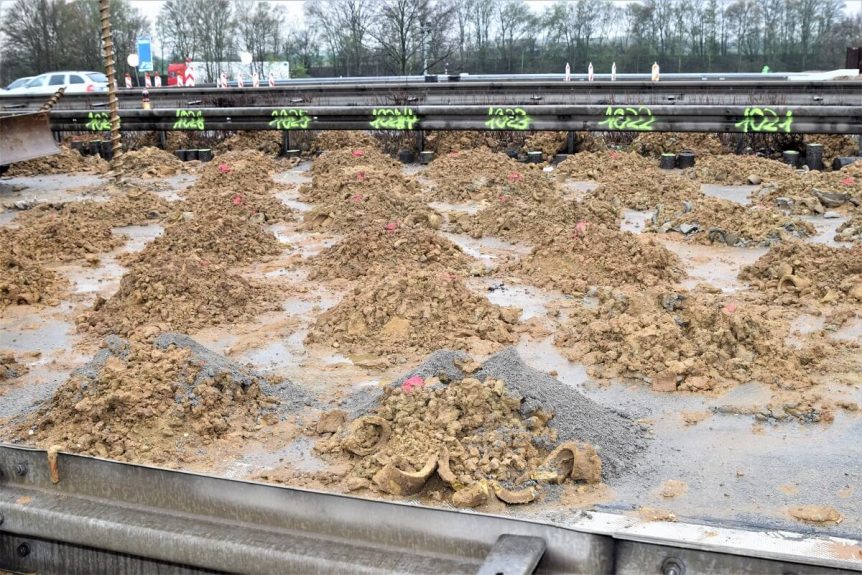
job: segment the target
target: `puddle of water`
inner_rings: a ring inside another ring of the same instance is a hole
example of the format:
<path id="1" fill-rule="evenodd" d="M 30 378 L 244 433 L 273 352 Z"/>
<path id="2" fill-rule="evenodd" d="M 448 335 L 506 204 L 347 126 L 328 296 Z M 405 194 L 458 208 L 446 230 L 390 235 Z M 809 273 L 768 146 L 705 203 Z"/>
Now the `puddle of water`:
<path id="1" fill-rule="evenodd" d="M 846 341 L 862 342 L 862 318 L 852 318 L 845 323 L 841 328 L 835 331 L 832 335 L 835 339 Z"/>
<path id="2" fill-rule="evenodd" d="M 753 264 L 758 258 L 767 252 L 767 248 L 743 248 L 715 245 L 708 246 L 687 242 L 686 243 L 673 241 L 664 238 L 660 238 L 665 247 L 679 256 L 682 260 L 689 277 L 681 282 L 682 286 L 689 290 L 699 283 L 706 283 L 718 288 L 727 293 L 732 293 L 746 289 L 746 285 L 737 278 L 738 273 L 744 266 Z"/>
<path id="3" fill-rule="evenodd" d="M 146 244 L 162 234 L 164 230 L 163 226 L 159 224 L 153 224 L 144 226 L 127 226 L 114 228 L 112 233 L 126 236 L 130 239 L 122 249 L 126 252 L 136 252 L 142 250 Z"/>
<path id="4" fill-rule="evenodd" d="M 308 258 L 317 254 L 327 248 L 337 244 L 344 238 L 337 235 L 323 235 L 317 232 L 302 232 L 291 229 L 285 224 L 275 224 L 268 227 L 279 241 L 288 244 L 293 248 L 297 249 L 303 258 Z"/>
<path id="5" fill-rule="evenodd" d="M 522 285 L 505 283 L 491 278 L 470 278 L 467 283 L 468 287 L 484 295 L 492 303 L 499 306 L 516 307 L 522 310 L 521 320 L 526 320 L 535 317 L 544 317 L 547 313 L 546 304 L 564 297 L 561 293 L 554 295 L 534 287 Z"/>
<path id="6" fill-rule="evenodd" d="M 623 210 L 623 220 L 619 228 L 623 231 L 629 231 L 635 233 L 642 233 L 648 221 L 652 218 L 654 211 L 639 211 L 628 209 Z"/>
<path id="7" fill-rule="evenodd" d="M 312 164 L 309 162 L 305 162 L 290 170 L 277 173 L 272 178 L 276 183 L 295 184 L 300 184 L 307 183 L 311 181 L 310 173 L 309 169 Z"/>
<path id="8" fill-rule="evenodd" d="M 526 255 L 530 253 L 531 248 L 522 244 L 511 244 L 502 240 L 492 237 L 486 237 L 475 239 L 463 234 L 456 234 L 449 232 L 441 232 L 442 235 L 460 247 L 468 255 L 480 260 L 484 263 L 488 264 L 495 265 L 498 259 L 507 259 L 507 255 L 513 253 L 521 255 Z"/>
<path id="9" fill-rule="evenodd" d="M 828 219 L 821 216 L 805 215 L 799 217 L 803 220 L 812 224 L 816 230 L 816 234 L 804 240 L 809 243 L 823 244 L 835 247 L 841 245 L 833 240 L 838 227 L 848 219 L 847 217 L 833 218 Z"/>
<path id="10" fill-rule="evenodd" d="M 751 202 L 750 194 L 760 186 L 748 185 L 736 185 L 730 186 L 715 184 L 702 184 L 701 189 L 705 195 L 717 198 L 728 200 L 743 205 L 749 205 Z"/>

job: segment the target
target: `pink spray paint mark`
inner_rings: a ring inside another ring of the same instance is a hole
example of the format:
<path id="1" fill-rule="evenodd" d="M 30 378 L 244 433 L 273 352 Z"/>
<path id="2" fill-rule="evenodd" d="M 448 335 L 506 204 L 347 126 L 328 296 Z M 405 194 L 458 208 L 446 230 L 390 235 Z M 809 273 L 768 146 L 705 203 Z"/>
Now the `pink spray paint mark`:
<path id="1" fill-rule="evenodd" d="M 414 388 L 421 388 L 425 386 L 425 381 L 422 377 L 418 375 L 414 375 L 404 381 L 402 385 L 402 389 L 407 393 L 411 392 Z"/>
<path id="2" fill-rule="evenodd" d="M 620 152 L 612 151 L 610 153 L 611 158 L 615 159 L 619 159 L 621 156 Z"/>
<path id="3" fill-rule="evenodd" d="M 455 157 L 459 156 L 459 151 L 455 150 L 457 151 L 452 151 L 447 154 L 451 157 Z"/>
<path id="4" fill-rule="evenodd" d="M 522 178 L 521 174 L 517 172 L 509 172 L 507 177 L 509 182 L 512 183 L 517 182 L 515 181 L 520 181 Z"/>
<path id="5" fill-rule="evenodd" d="M 365 197 L 361 194 L 354 194 L 354 195 L 350 197 L 350 201 L 357 204 L 362 202 L 364 198 Z"/>
<path id="6" fill-rule="evenodd" d="M 231 169 L 229 165 L 224 163 L 220 164 L 218 168 L 220 173 L 227 173 L 231 171 Z"/>
<path id="7" fill-rule="evenodd" d="M 238 195 L 233 196 L 232 200 L 231 200 L 234 205 L 238 206 L 242 204 L 243 200 L 242 196 L 237 194 Z"/>
<path id="8" fill-rule="evenodd" d="M 364 156 L 364 151 L 361 149 L 356 149 L 352 151 L 352 156 L 355 157 L 360 157 Z"/>
<path id="9" fill-rule="evenodd" d="M 505 203 L 510 200 L 510 196 L 504 195 L 500 195 L 499 197 L 499 201 L 502 203 Z"/>
<path id="10" fill-rule="evenodd" d="M 722 309 L 722 310 L 726 315 L 730 315 L 734 313 L 737 309 L 737 304 L 733 303 L 727 303 Z"/>
<path id="11" fill-rule="evenodd" d="M 360 171 L 356 173 L 356 179 L 359 181 L 363 181 L 366 179 L 366 175 L 364 171 Z"/>
<path id="12" fill-rule="evenodd" d="M 845 178 L 841 180 L 840 180 L 842 184 L 847 185 L 853 185 L 855 182 L 855 178 L 849 176 Z"/>
<path id="13" fill-rule="evenodd" d="M 397 231 L 399 226 L 397 222 L 388 222 L 384 227 L 384 228 L 389 234 L 393 234 Z"/>

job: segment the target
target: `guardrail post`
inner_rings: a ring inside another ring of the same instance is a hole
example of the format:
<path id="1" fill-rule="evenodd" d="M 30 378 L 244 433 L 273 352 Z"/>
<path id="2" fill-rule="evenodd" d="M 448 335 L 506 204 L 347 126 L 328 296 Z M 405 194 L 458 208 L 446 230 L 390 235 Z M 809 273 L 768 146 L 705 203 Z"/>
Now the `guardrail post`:
<path id="1" fill-rule="evenodd" d="M 572 130 L 567 132 L 566 147 L 566 152 L 569 154 L 573 154 L 575 151 L 575 134 Z"/>
<path id="2" fill-rule="evenodd" d="M 281 156 L 286 156 L 288 151 L 292 148 L 290 148 L 290 130 L 282 130 L 282 137 Z"/>
<path id="3" fill-rule="evenodd" d="M 164 130 L 160 130 L 159 133 L 159 147 L 164 150 L 166 147 L 166 133 Z"/>

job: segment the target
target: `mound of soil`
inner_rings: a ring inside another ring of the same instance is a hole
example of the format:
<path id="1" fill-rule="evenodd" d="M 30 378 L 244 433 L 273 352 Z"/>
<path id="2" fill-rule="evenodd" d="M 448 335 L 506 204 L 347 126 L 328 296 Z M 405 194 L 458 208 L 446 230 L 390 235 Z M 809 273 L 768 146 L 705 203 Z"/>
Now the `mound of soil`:
<path id="1" fill-rule="evenodd" d="M 503 196 L 474 215 L 465 214 L 450 220 L 451 231 L 468 233 L 475 238 L 486 236 L 500 237 L 514 242 L 521 241 L 532 243 L 538 243 L 565 230 L 570 230 L 580 222 L 605 225 L 609 227 L 618 226 L 619 216 L 617 211 L 611 204 L 590 198 L 580 202 L 559 199 L 538 203 L 511 196 Z"/>
<path id="2" fill-rule="evenodd" d="M 349 353 L 372 353 L 376 355 L 424 353 L 445 347 L 464 348 L 470 338 L 503 344 L 514 342 L 517 338 L 513 330 L 521 310 L 493 305 L 485 298 L 470 291 L 459 277 L 443 271 L 403 266 L 395 269 L 377 268 L 371 271 L 365 284 L 357 287 L 336 306 L 323 313 L 317 320 L 306 339 L 307 343 L 325 343 Z"/>
<path id="3" fill-rule="evenodd" d="M 811 383 L 808 376 L 829 351 L 823 346 L 796 349 L 785 344 L 790 324 L 781 318 L 781 312 L 768 306 L 736 301 L 730 296 L 691 292 L 625 292 L 614 289 L 601 289 L 594 293 L 595 305 L 584 305 L 563 327 L 554 341 L 569 359 L 585 363 L 591 376 L 603 378 L 621 377 L 643 379 L 657 391 L 706 391 L 721 388 L 733 382 L 742 383 L 754 380 L 789 388 L 805 387 Z"/>
<path id="4" fill-rule="evenodd" d="M 791 179 L 795 176 L 795 170 L 783 162 L 755 156 L 729 154 L 731 155 L 698 157 L 694 167 L 685 170 L 687 176 L 699 182 L 732 185 L 755 184 L 761 182 L 779 182 L 784 180 Z"/>
<path id="5" fill-rule="evenodd" d="M 598 151 L 583 152 L 572 155 L 558 165 L 555 171 L 559 179 L 570 178 L 576 180 L 592 180 L 601 182 L 610 177 L 635 173 L 655 175 L 661 175 L 655 161 L 635 153 L 628 153 L 611 150 L 606 152 Z"/>
<path id="6" fill-rule="evenodd" d="M 321 131 L 317 133 L 313 141 L 311 148 L 313 152 L 317 153 L 325 151 L 332 151 L 344 149 L 379 149 L 380 145 L 376 138 L 369 132 L 361 131 L 346 131 L 337 130 L 333 131 Z"/>
<path id="7" fill-rule="evenodd" d="M 536 475 L 548 454 L 546 446 L 554 443 L 557 435 L 546 426 L 547 417 L 524 418 L 519 412 L 521 398 L 508 390 L 504 381 L 490 378 L 481 381 L 470 376 L 443 384 L 437 377 L 427 378 L 415 377 L 400 386 L 388 388 L 378 407 L 344 428 L 341 435 L 319 443 L 318 449 L 324 451 L 342 450 L 351 457 L 352 468 L 346 481 L 351 488 L 371 487 L 394 495 L 412 495 L 422 490 L 427 479 L 436 472 L 443 482 L 442 492 L 438 491 L 435 498 L 450 497 L 456 506 L 475 507 L 488 501 L 499 487 L 523 492 L 525 504 L 534 499 L 540 486 L 530 475 Z M 602 466 L 598 456 L 587 468 L 591 484 L 597 482 Z M 370 422 L 377 423 L 388 429 L 388 436 L 382 441 Z M 417 472 L 424 468 L 425 473 L 415 473 L 421 477 L 409 482 L 405 480 L 403 472 Z M 426 467 L 429 460 L 436 461 L 436 465 Z"/>
<path id="8" fill-rule="evenodd" d="M 801 173 L 794 177 L 764 185 L 754 197 L 758 202 L 771 207 L 776 207 L 797 214 L 823 214 L 826 210 L 839 209 L 855 210 L 862 206 L 862 173 L 855 175 L 846 168 L 836 172 L 821 172 L 813 171 Z"/>
<path id="9" fill-rule="evenodd" d="M 323 230 L 348 231 L 362 229 L 369 226 L 385 225 L 406 226 L 421 225 L 437 230 L 442 223 L 442 216 L 413 195 L 399 193 L 390 189 L 368 189 L 345 197 L 335 197 L 321 201 L 311 210 L 304 215 L 303 228 L 307 230 Z"/>
<path id="10" fill-rule="evenodd" d="M 173 154 L 155 147 L 144 147 L 139 149 L 125 152 L 111 164 L 113 170 L 127 178 L 145 178 L 168 177 L 184 171 L 183 162 Z"/>
<path id="11" fill-rule="evenodd" d="M 538 201 L 558 194 L 554 181 L 535 164 L 521 164 L 503 154 L 490 151 L 482 147 L 462 152 L 454 152 L 433 160 L 425 174 L 434 184 L 430 196 L 438 200 L 448 202 L 459 202 L 510 195 L 530 197 Z"/>
<path id="12" fill-rule="evenodd" d="M 702 200 L 704 196 L 698 185 L 683 177 L 675 174 L 663 173 L 654 169 L 641 171 L 626 171 L 603 176 L 602 183 L 593 193 L 595 197 L 615 205 L 637 210 L 651 210 L 660 205 L 674 209 L 679 209 L 688 201 Z"/>
<path id="13" fill-rule="evenodd" d="M 112 234 L 112 226 L 110 222 L 75 213 L 62 213 L 42 212 L 26 219 L 26 223 L 17 229 L 0 229 L 0 244 L 7 243 L 14 246 L 17 253 L 32 259 L 43 261 L 57 261 L 92 260 L 100 253 L 110 251 L 124 243 L 124 237 Z"/>
<path id="14" fill-rule="evenodd" d="M 97 156 L 84 156 L 71 148 L 61 145 L 59 154 L 29 160 L 12 164 L 6 174 L 10 177 L 32 176 L 67 173 L 72 172 L 84 172 L 100 174 L 108 171 L 109 164 Z"/>
<path id="15" fill-rule="evenodd" d="M 156 194 L 144 188 L 107 186 L 103 190 L 110 192 L 110 198 L 105 201 L 82 200 L 59 203 L 40 204 L 30 210 L 20 213 L 14 221 L 22 226 L 45 217 L 66 215 L 105 222 L 112 227 L 118 227 L 150 224 L 163 218 L 171 211 L 171 204 Z"/>
<path id="16" fill-rule="evenodd" d="M 862 216 L 855 216 L 850 219 L 842 223 L 837 229 L 834 237 L 834 241 L 839 242 L 862 242 Z"/>
<path id="17" fill-rule="evenodd" d="M 256 150 L 270 156 L 276 156 L 281 152 L 282 134 L 280 131 L 240 131 L 222 140 L 216 147 L 218 156 L 230 151 L 251 150 Z"/>
<path id="18" fill-rule="evenodd" d="M 66 282 L 51 271 L 46 269 L 18 245 L 7 242 L 0 231 L 0 278 L 0 311 L 9 306 L 16 305 L 31 305 L 39 303 L 47 305 L 57 305 L 59 301 L 59 296 L 66 287 Z"/>
<path id="19" fill-rule="evenodd" d="M 531 284 L 570 293 L 583 293 L 591 286 L 617 286 L 625 284 L 646 287 L 677 281 L 684 276 L 682 264 L 678 257 L 663 246 L 650 239 L 643 239 L 635 234 L 597 224 L 581 223 L 556 235 L 544 238 L 542 243 L 537 245 L 529 255 L 504 269 Z"/>
<path id="20" fill-rule="evenodd" d="M 426 134 L 425 144 L 424 148 L 435 152 L 438 157 L 445 156 L 452 152 L 457 152 L 480 148 L 485 148 L 495 151 L 501 150 L 504 146 L 502 139 L 492 132 L 474 131 L 431 131 Z"/>
<path id="21" fill-rule="evenodd" d="M 788 243 L 773 247 L 753 264 L 742 269 L 739 278 L 750 283 L 757 288 L 775 296 L 775 302 L 784 305 L 797 303 L 801 299 L 816 300 L 823 303 L 852 302 L 862 302 L 862 245 L 856 245 L 851 248 L 838 248 L 817 244 Z"/>
<path id="22" fill-rule="evenodd" d="M 729 153 L 717 136 L 713 134 L 683 133 L 669 133 L 655 132 L 653 133 L 644 133 L 637 136 L 631 145 L 631 150 L 646 156 L 658 157 L 665 153 L 677 154 L 684 151 L 690 151 L 696 153 L 698 163 L 701 158 L 708 155 L 717 155 Z"/>
<path id="23" fill-rule="evenodd" d="M 351 169 L 353 174 L 364 170 L 369 172 L 374 171 L 387 174 L 396 174 L 401 175 L 401 164 L 396 160 L 375 148 L 350 148 L 325 152 L 314 160 L 311 171 L 314 178 L 329 174 L 339 174 L 346 169 Z"/>
<path id="24" fill-rule="evenodd" d="M 171 153 L 177 150 L 184 149 L 193 149 L 208 148 L 210 139 L 205 136 L 203 132 L 173 131 L 168 131 L 166 134 L 164 150 Z M 153 131 L 145 133 L 141 136 L 132 140 L 130 148 L 137 149 L 144 147 L 160 147 L 158 132 Z M 124 134 L 124 148 L 126 148 L 126 140 L 131 139 L 128 134 Z"/>
<path id="25" fill-rule="evenodd" d="M 183 336 L 165 333 L 152 344 L 126 340 L 113 336 L 106 338 L 106 347 L 58 388 L 54 396 L 19 432 L 21 438 L 41 446 L 60 445 L 67 451 L 127 461 L 175 464 L 187 460 L 202 447 L 228 435 L 251 435 L 263 425 L 277 421 L 272 406 L 278 401 L 263 392 L 272 387 L 260 375 L 230 362 Z"/>
<path id="26" fill-rule="evenodd" d="M 225 266 L 209 262 L 193 256 L 186 257 L 167 253 L 161 258 L 151 258 L 133 265 L 123 277 L 116 293 L 109 300 L 98 299 L 93 308 L 78 320 L 79 328 L 101 334 L 113 333 L 128 336 L 140 327 L 155 325 L 162 331 L 171 330 L 188 331 L 214 325 L 249 321 L 262 312 L 281 309 L 279 292 L 270 285 L 261 285 L 229 272 Z"/>
<path id="27" fill-rule="evenodd" d="M 271 232 L 267 231 L 259 224 L 237 215 L 226 214 L 222 217 L 214 218 L 202 216 L 180 221 L 166 227 L 163 234 L 157 237 L 140 252 L 130 254 L 122 260 L 125 266 L 138 262 L 161 259 L 167 254 L 187 256 L 194 255 L 204 261 L 222 264 L 243 264 L 258 261 L 281 253 L 284 247 Z"/>
<path id="28" fill-rule="evenodd" d="M 388 194 L 397 194 L 417 197 L 421 195 L 421 188 L 416 181 L 388 168 L 380 169 L 367 165 L 347 166 L 314 175 L 312 183 L 300 185 L 300 196 L 303 201 L 317 202 L 323 200 L 337 200 L 365 194 L 370 190 L 381 190 Z"/>
<path id="29" fill-rule="evenodd" d="M 205 165 L 197 182 L 187 190 L 182 205 L 182 210 L 195 212 L 199 216 L 219 217 L 227 213 L 259 219 L 263 221 L 282 221 L 291 219 L 292 210 L 273 194 L 276 186 L 271 177 L 276 168 L 276 163 L 272 158 L 256 150 L 242 150 L 224 153 L 215 160 Z"/>
<path id="30" fill-rule="evenodd" d="M 395 225 L 380 225 L 356 230 L 350 233 L 339 243 L 310 258 L 307 262 L 311 269 L 309 280 L 329 280 L 339 278 L 354 280 L 364 277 L 377 265 L 396 270 L 405 265 L 466 272 L 476 261 L 464 254 L 461 248 L 433 231 L 422 227 L 402 227 Z"/>
<path id="31" fill-rule="evenodd" d="M 529 136 L 525 141 L 522 147 L 523 152 L 537 151 L 541 151 L 545 160 L 549 160 L 553 158 L 555 154 L 566 148 L 567 138 L 567 132 L 537 132 Z"/>
<path id="32" fill-rule="evenodd" d="M 705 197 L 688 203 L 683 211 L 675 211 L 671 209 L 657 209 L 648 227 L 649 231 L 682 233 L 686 239 L 705 244 L 717 243 L 744 247 L 754 245 L 767 247 L 794 238 L 806 237 L 816 233 L 814 226 L 797 218 L 780 215 L 774 211 L 743 206 L 733 201 L 709 197 Z"/>

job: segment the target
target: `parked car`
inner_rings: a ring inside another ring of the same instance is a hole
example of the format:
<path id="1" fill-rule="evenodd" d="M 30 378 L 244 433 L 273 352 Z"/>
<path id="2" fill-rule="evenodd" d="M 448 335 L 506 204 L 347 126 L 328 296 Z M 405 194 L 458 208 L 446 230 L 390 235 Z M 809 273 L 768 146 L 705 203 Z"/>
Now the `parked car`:
<path id="1" fill-rule="evenodd" d="M 0 94 L 5 94 L 11 91 L 16 91 L 20 88 L 23 88 L 33 77 L 23 77 L 15 80 L 9 84 L 4 88 L 0 89 Z"/>
<path id="2" fill-rule="evenodd" d="M 22 88 L 15 89 L 14 94 L 51 94 L 64 85 L 67 93 L 107 92 L 107 78 L 102 72 L 84 71 L 67 71 L 65 72 L 55 72 L 42 74 L 34 77 Z"/>

